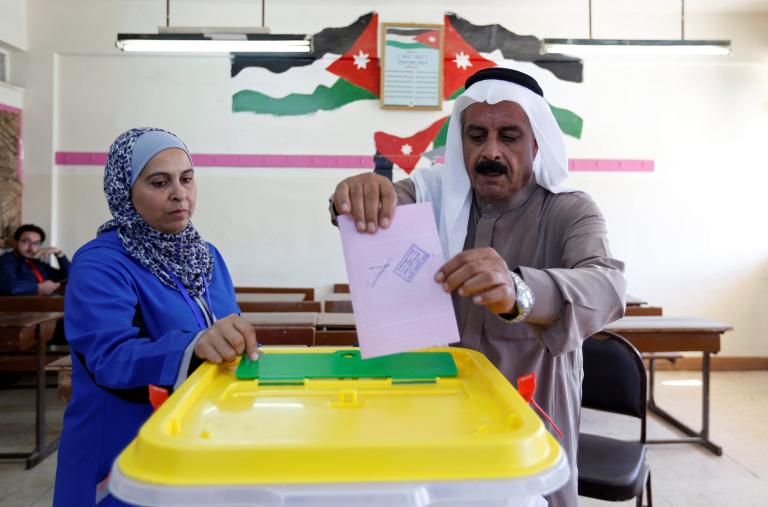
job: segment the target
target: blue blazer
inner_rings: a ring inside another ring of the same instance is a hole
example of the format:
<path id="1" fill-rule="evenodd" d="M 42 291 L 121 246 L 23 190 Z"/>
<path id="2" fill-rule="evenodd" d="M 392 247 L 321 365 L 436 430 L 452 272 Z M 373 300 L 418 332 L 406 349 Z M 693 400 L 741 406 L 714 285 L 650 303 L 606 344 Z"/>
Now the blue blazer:
<path id="1" fill-rule="evenodd" d="M 36 295 L 38 287 L 38 280 L 24 258 L 13 251 L 0 255 L 0 295 Z M 45 280 L 59 281 L 67 277 L 70 262 L 65 255 L 57 258 L 61 269 L 55 269 L 49 264 L 38 259 L 32 259 L 37 267 Z"/>
<path id="2" fill-rule="evenodd" d="M 140 427 L 153 411 L 148 399 L 148 385 L 173 386 L 176 382 L 184 352 L 201 329 L 193 312 L 179 292 L 164 285 L 125 250 L 115 229 L 84 245 L 74 256 L 65 297 L 65 331 L 72 353 L 72 397 L 66 408 L 58 455 L 53 507 L 90 507 L 95 505 L 97 485 L 105 479 L 117 455 L 137 434 Z M 216 319 L 239 312 L 230 275 L 220 253 L 209 244 L 214 261 L 213 278 L 208 290 Z M 125 505 L 109 495 L 98 506 Z"/>

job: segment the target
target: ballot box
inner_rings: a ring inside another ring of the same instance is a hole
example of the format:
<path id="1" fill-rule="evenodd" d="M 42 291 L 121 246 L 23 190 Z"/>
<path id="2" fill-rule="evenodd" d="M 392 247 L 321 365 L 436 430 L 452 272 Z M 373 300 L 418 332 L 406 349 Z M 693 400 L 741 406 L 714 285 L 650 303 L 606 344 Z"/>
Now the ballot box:
<path id="1" fill-rule="evenodd" d="M 115 462 L 108 482 L 111 493 L 127 503 L 146 506 L 163 506 L 442 507 L 541 506 L 541 496 L 562 486 L 570 474 L 564 452 L 523 398 L 482 354 L 462 348 L 438 348 L 362 360 L 357 348 L 264 348 L 258 361 L 243 360 L 239 365 L 204 364 L 154 413 Z"/>

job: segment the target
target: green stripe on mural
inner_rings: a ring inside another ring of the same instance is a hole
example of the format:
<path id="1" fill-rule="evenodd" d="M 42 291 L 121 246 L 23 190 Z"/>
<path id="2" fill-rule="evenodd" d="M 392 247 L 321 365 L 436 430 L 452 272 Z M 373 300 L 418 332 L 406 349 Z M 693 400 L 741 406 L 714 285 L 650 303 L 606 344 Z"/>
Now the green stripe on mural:
<path id="1" fill-rule="evenodd" d="M 560 128 L 563 133 L 577 139 L 581 138 L 583 126 L 583 119 L 575 113 L 567 109 L 555 107 L 550 104 L 550 108 Z M 447 127 L 450 122 L 446 122 L 434 142 L 434 147 L 436 148 L 445 144 L 444 135 L 447 135 Z M 464 88 L 461 88 L 447 100 L 454 100 L 464 92 Z"/>
<path id="2" fill-rule="evenodd" d="M 390 40 L 386 42 L 386 45 L 402 49 L 432 49 L 436 51 L 438 49 L 425 44 L 419 43 L 404 43 Z"/>
<path id="3" fill-rule="evenodd" d="M 577 139 L 581 139 L 583 124 L 583 120 L 581 117 L 569 110 L 556 107 L 550 104 L 550 108 L 560 128 L 563 133 Z"/>
<path id="4" fill-rule="evenodd" d="M 445 146 L 448 132 L 448 127 L 450 123 L 450 119 L 445 122 L 438 133 L 433 142 L 433 149 L 436 149 Z"/>
<path id="5" fill-rule="evenodd" d="M 318 86 L 312 94 L 290 94 L 281 98 L 274 98 L 253 90 L 246 90 L 240 91 L 233 95 L 232 102 L 232 112 L 251 112 L 259 114 L 270 114 L 280 116 L 288 116 L 308 114 L 321 110 L 333 110 L 354 101 L 378 99 L 378 97 L 364 89 L 354 85 L 344 79 L 338 79 L 330 88 L 323 85 Z"/>

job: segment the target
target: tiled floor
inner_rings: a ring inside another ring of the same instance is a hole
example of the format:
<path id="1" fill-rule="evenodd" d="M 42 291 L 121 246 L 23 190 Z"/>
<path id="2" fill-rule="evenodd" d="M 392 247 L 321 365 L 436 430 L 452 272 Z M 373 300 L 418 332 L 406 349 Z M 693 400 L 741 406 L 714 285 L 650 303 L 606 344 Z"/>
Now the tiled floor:
<path id="1" fill-rule="evenodd" d="M 724 447 L 724 456 L 718 457 L 698 446 L 683 444 L 650 446 L 649 460 L 653 476 L 654 503 L 660 507 L 762 507 L 768 504 L 768 372 L 714 372 L 712 380 L 712 439 Z M 20 462 L 0 462 L 0 507 L 42 507 L 51 505 L 56 456 L 54 455 L 28 472 Z M 28 449 L 33 445 L 34 389 L 1 389 L 0 394 L 0 450 L 7 451 Z M 698 429 L 700 418 L 700 392 L 698 386 L 676 386 L 659 384 L 657 403 Z M 589 411 L 583 413 L 582 428 L 588 431 L 630 438 L 638 434 L 636 420 Z M 63 405 L 56 398 L 54 389 L 48 389 L 50 433 L 54 434 L 59 430 Z M 652 416 L 649 420 L 649 438 L 657 438 L 676 434 Z M 698 374 L 691 372 L 660 372 L 658 382 L 701 378 Z M 585 507 L 635 505 L 632 501 L 613 504 L 580 498 L 580 505 Z"/>

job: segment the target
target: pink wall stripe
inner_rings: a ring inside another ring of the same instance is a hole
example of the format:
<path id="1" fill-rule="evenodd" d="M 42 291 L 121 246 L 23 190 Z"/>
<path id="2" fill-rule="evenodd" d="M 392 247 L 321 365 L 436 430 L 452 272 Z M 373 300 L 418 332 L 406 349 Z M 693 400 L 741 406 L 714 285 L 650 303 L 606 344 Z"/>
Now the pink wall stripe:
<path id="1" fill-rule="evenodd" d="M 264 155 L 254 154 L 250 155 L 226 154 L 193 154 L 192 159 L 194 164 L 199 167 L 241 167 L 264 168 L 328 168 L 351 169 L 370 169 L 374 167 L 372 156 L 342 155 Z M 575 159 L 569 159 L 569 167 L 570 171 L 587 172 L 652 172 L 654 168 L 654 160 Z M 94 165 L 103 166 L 106 162 L 107 153 L 89 152 L 56 152 L 55 159 L 57 165 Z"/>
<path id="2" fill-rule="evenodd" d="M 569 159 L 569 170 L 581 172 L 654 172 L 654 160 L 629 160 L 607 159 Z"/>
<path id="3" fill-rule="evenodd" d="M 6 104 L 0 103 L 0 110 L 8 111 L 14 113 L 18 113 L 19 117 L 19 138 L 17 170 L 18 178 L 21 183 L 23 180 L 23 173 L 22 169 L 23 157 L 23 146 L 22 139 L 23 125 L 23 121 L 22 109 L 12 106 Z"/>

